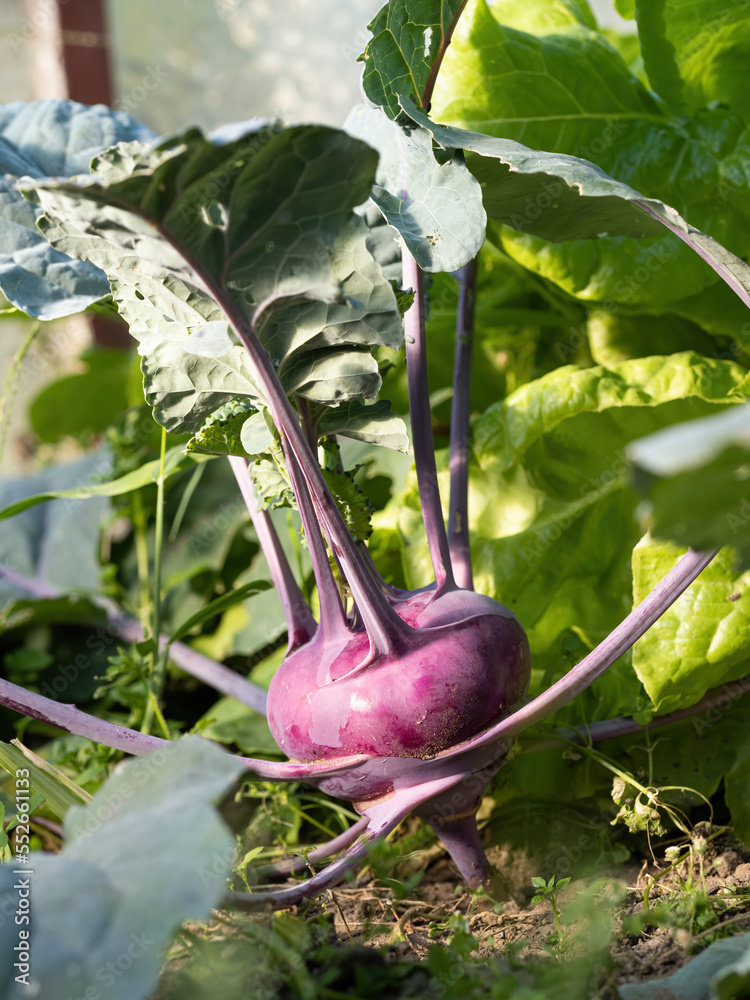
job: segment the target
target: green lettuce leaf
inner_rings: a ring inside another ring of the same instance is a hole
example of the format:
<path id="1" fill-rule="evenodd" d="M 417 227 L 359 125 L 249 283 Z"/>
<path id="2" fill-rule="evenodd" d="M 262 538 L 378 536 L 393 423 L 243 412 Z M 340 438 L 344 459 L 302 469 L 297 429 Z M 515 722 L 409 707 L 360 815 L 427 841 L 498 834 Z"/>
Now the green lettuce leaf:
<path id="1" fill-rule="evenodd" d="M 631 443 L 627 455 L 635 463 L 634 486 L 647 499 L 640 509 L 640 524 L 657 538 L 703 550 L 731 545 L 739 557 L 739 569 L 750 569 L 750 500 L 748 488 L 750 477 L 750 406 L 733 407 L 726 413 L 678 425 Z"/>
<path id="2" fill-rule="evenodd" d="M 636 14 L 645 67 L 651 84 L 661 97 L 676 109 L 694 111 L 715 102 L 724 104 L 737 114 L 744 115 L 747 105 L 745 80 L 747 61 L 750 56 L 750 11 L 743 1 L 728 3 L 724 0 L 638 0 Z"/>
<path id="3" fill-rule="evenodd" d="M 750 672 L 750 572 L 738 573 L 734 551 L 726 547 L 633 648 L 633 666 L 658 712 L 663 713 L 687 707 L 697 702 L 709 689 L 739 678 Z M 653 540 L 646 536 L 633 551 L 633 598 L 636 605 L 676 563 L 686 549 L 667 542 Z"/>
<path id="4" fill-rule="evenodd" d="M 750 148 L 750 132 L 743 121 L 724 108 L 704 109 L 690 119 L 671 120 L 605 39 L 577 20 L 549 29 L 535 23 L 534 33 L 510 27 L 521 0 L 491 4 L 477 0 L 459 23 L 439 77 L 433 104 L 433 116 L 441 121 L 544 149 L 589 159 L 619 181 L 651 197 L 659 197 L 698 228 L 742 258 L 750 251 L 750 187 L 745 166 Z M 523 265 L 557 283 L 569 293 L 588 300 L 652 306 L 691 296 L 715 283 L 714 275 L 669 234 L 638 243 L 615 235 L 589 244 L 573 241 L 563 246 L 550 246 L 537 236 L 503 229 L 501 238 L 504 249 Z M 517 215 L 540 217 L 548 213 L 550 204 L 531 198 Z"/>

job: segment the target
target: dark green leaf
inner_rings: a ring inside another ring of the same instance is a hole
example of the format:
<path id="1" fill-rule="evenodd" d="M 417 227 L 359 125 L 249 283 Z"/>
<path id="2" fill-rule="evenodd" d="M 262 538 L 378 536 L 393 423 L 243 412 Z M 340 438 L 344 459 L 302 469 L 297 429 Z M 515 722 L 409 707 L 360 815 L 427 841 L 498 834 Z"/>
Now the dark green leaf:
<path id="1" fill-rule="evenodd" d="M 316 429 L 319 436 L 340 434 L 353 439 L 390 448 L 404 452 L 408 451 L 409 443 L 404 422 L 391 412 L 391 404 L 384 399 L 371 404 L 356 402 L 343 403 L 338 407 L 321 409 L 314 416 Z"/>
<path id="2" fill-rule="evenodd" d="M 127 384 L 130 368 L 128 352 L 120 350 L 87 351 L 82 358 L 86 366 L 85 372 L 60 379 L 43 389 L 32 403 L 29 413 L 32 429 L 43 442 L 57 442 L 67 434 L 85 442 L 93 435 L 103 432 L 128 405 Z"/>
<path id="3" fill-rule="evenodd" d="M 372 36 L 361 58 L 365 64 L 363 87 L 368 98 L 376 104 L 383 106 L 394 119 L 399 114 L 398 95 L 408 95 L 420 103 L 436 62 L 449 42 L 455 20 L 459 17 L 466 0 L 391 0 L 378 13 L 369 26 Z"/>
<path id="4" fill-rule="evenodd" d="M 186 444 L 185 451 L 189 454 L 194 452 L 215 455 L 231 455 L 245 457 L 247 453 L 242 445 L 241 430 L 249 414 L 255 412 L 255 406 L 246 398 L 232 400 L 220 407 L 208 416 L 202 426 Z"/>

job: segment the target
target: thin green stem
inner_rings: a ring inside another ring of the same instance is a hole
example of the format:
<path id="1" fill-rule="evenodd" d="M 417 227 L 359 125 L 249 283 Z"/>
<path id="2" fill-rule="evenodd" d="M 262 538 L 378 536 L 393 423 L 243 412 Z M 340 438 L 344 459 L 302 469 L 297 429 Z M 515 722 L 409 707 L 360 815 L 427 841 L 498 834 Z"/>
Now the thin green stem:
<path id="1" fill-rule="evenodd" d="M 38 321 L 33 323 L 29 333 L 13 357 L 0 399 L 0 463 L 2 460 L 13 409 L 13 405 L 20 382 L 20 374 L 24 359 L 42 326 Z"/>
<path id="2" fill-rule="evenodd" d="M 161 633 L 161 609 L 162 565 L 164 530 L 164 493 L 165 477 L 166 429 L 162 427 L 160 447 L 159 472 L 157 483 L 157 498 L 155 522 L 153 572 L 151 636 L 154 642 L 154 647 L 151 653 L 152 675 L 148 685 L 149 697 L 144 714 L 141 732 L 150 732 L 151 724 L 161 696 L 169 653 L 167 648 L 160 652 L 158 648 L 158 638 Z M 162 715 L 161 724 L 167 727 Z"/>
<path id="3" fill-rule="evenodd" d="M 132 516 L 139 586 L 139 598 L 138 617 L 145 632 L 147 632 L 151 618 L 151 605 L 149 585 L 149 561 L 146 518 L 141 491 L 139 490 L 133 494 L 132 505 L 133 503 Z"/>

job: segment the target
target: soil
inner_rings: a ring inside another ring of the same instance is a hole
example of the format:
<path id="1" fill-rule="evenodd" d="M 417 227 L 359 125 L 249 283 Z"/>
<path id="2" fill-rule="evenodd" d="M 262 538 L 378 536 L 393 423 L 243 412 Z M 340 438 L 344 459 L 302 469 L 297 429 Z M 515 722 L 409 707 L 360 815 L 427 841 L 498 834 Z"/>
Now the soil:
<path id="1" fill-rule="evenodd" d="M 479 940 L 478 957 L 495 957 L 515 944 L 519 960 L 549 955 L 556 928 L 550 904 L 529 905 L 531 878 L 522 859 L 516 858 L 509 868 L 504 864 L 504 885 L 493 887 L 493 899 L 482 898 L 456 887 L 462 885 L 451 862 L 441 855 L 428 866 L 423 880 L 402 899 L 396 898 L 393 889 L 365 876 L 358 885 L 336 888 L 306 910 L 312 916 L 317 906 L 333 914 L 339 942 L 384 949 L 398 961 L 423 961 L 432 945 L 444 943 L 451 932 L 448 922 L 453 913 L 465 917 L 471 934 Z M 657 903 L 685 899 L 685 884 L 690 875 L 687 864 L 669 872 L 670 863 L 655 849 L 658 864 L 651 858 L 600 874 L 628 887 L 623 901 L 617 908 L 611 954 L 617 969 L 612 985 L 650 980 L 670 975 L 719 935 L 750 930 L 750 852 L 727 834 L 708 844 L 703 859 L 706 894 L 717 912 L 704 921 L 712 924 L 703 931 L 700 915 L 687 926 L 648 927 L 639 933 L 626 933 L 627 918 L 644 914 L 644 892 L 650 883 L 649 900 L 652 912 Z M 578 879 L 560 893 L 559 906 L 563 913 L 587 881 Z M 746 897 L 725 910 L 721 904 L 729 893 Z M 697 860 L 692 873 L 694 884 L 703 888 Z M 503 863 L 502 852 L 496 850 L 489 858 L 499 868 Z M 500 905 L 495 902 L 500 894 L 506 896 Z M 703 892 L 693 896 L 705 900 Z"/>

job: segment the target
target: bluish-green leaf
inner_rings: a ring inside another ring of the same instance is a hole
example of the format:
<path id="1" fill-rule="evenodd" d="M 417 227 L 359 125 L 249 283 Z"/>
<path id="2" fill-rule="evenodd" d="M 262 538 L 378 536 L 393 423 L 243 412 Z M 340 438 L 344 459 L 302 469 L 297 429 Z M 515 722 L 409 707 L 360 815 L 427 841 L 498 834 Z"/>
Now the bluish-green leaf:
<path id="1" fill-rule="evenodd" d="M 116 300 L 144 356 L 145 391 L 159 421 L 169 429 L 196 432 L 210 413 L 236 396 L 263 399 L 244 347 L 233 346 L 219 358 L 188 354 L 183 347 L 191 334 L 233 317 L 233 322 L 255 325 L 287 390 L 330 404 L 349 398 L 374 398 L 381 383 L 369 348 L 374 345 L 398 346 L 401 338 L 400 318 L 393 290 L 367 249 L 368 228 L 351 210 L 369 196 L 377 159 L 374 150 L 341 132 L 320 126 L 301 126 L 284 130 L 266 126 L 223 145 L 215 145 L 197 130 L 188 130 L 153 150 L 137 143 L 122 145 L 95 160 L 93 176 L 70 182 L 51 180 L 35 185 L 36 194 L 49 216 L 43 227 L 53 245 L 73 255 L 89 257 L 110 275 Z M 223 226 L 217 226 L 213 205 L 220 205 Z"/>
<path id="2" fill-rule="evenodd" d="M 93 156 L 119 141 L 148 140 L 154 133 L 122 112 L 113 111 L 101 105 L 90 107 L 67 100 L 40 100 L 27 103 L 18 102 L 0 107 L 0 290 L 17 308 L 47 321 L 76 313 L 109 294 L 109 284 L 101 270 L 88 261 L 75 260 L 52 248 L 35 227 L 41 212 L 26 201 L 15 188 L 15 177 L 69 176 L 86 171 Z"/>
<path id="3" fill-rule="evenodd" d="M 380 109 L 358 104 L 350 113 L 343 127 L 351 134 L 365 141 L 378 150 L 380 157 L 372 197 L 388 223 L 398 231 L 420 267 L 427 271 L 455 271 L 474 258 L 484 242 L 486 218 L 480 187 L 459 156 L 452 154 L 445 162 L 438 162 L 433 151 L 430 131 L 422 126 L 391 121 Z"/>
<path id="4" fill-rule="evenodd" d="M 244 771 L 243 763 L 202 738 L 190 737 L 151 754 L 122 764 L 112 774 L 89 805 L 69 808 L 65 820 L 66 843 L 61 855 L 32 855 L 34 915 L 33 936 L 33 978 L 45 1000 L 59 1000 L 88 995 L 105 987 L 110 1000 L 132 1000 L 150 995 L 155 987 L 164 952 L 180 924 L 187 919 L 205 920 L 224 889 L 234 853 L 234 838 L 212 805 Z M 17 1000 L 29 994 L 26 987 L 6 978 L 3 999 Z M 18 927 L 8 920 L 0 929 L 0 953 L 9 941 L 18 942 Z M 17 891 L 3 884 L 3 896 L 17 900 Z M 149 830 L 149 844 L 143 844 L 142 830 Z"/>

